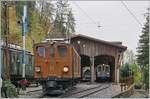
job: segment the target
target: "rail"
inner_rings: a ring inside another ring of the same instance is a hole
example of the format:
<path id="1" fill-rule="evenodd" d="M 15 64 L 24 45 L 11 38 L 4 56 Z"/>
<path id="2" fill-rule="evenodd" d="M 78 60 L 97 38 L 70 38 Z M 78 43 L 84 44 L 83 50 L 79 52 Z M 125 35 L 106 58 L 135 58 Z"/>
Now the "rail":
<path id="1" fill-rule="evenodd" d="M 70 97 L 75 98 L 83 98 L 91 95 L 98 92 L 110 87 L 111 84 L 109 84 L 105 86 L 103 85 L 98 86 L 91 88 L 85 89 L 80 91 L 69 93 L 68 93 L 64 95 L 60 96 L 60 98 Z M 103 88 L 103 86 L 104 86 L 104 87 Z"/>

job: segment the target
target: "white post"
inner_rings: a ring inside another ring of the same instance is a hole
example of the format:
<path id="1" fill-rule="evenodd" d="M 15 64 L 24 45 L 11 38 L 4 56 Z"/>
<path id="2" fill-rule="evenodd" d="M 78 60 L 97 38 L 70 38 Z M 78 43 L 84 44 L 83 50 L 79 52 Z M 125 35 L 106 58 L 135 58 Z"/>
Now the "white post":
<path id="1" fill-rule="evenodd" d="M 22 77 L 25 78 L 25 34 L 23 37 L 23 71 L 22 74 L 23 72 Z"/>
<path id="2" fill-rule="evenodd" d="M 27 30 L 27 19 L 26 21 L 27 17 L 27 7 L 28 6 L 24 5 L 23 12 L 23 19 L 22 17 L 23 25 L 22 23 L 23 27 L 23 34 L 22 32 L 23 39 L 23 63 L 22 68 L 23 66 L 22 70 L 23 69 L 22 73 L 22 77 L 25 78 L 25 45 L 26 41 L 25 43 L 25 37 Z"/>

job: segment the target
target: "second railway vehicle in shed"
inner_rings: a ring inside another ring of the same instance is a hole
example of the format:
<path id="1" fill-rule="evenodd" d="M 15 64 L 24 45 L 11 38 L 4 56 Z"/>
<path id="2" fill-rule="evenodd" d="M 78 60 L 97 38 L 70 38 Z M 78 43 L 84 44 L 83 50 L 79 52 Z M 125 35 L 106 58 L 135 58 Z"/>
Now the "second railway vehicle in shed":
<path id="1" fill-rule="evenodd" d="M 109 81 L 110 79 L 110 65 L 104 64 L 99 64 L 96 69 L 96 77 L 97 81 Z"/>
<path id="2" fill-rule="evenodd" d="M 58 42 L 41 42 L 43 43 L 38 43 L 34 45 L 35 64 L 35 78 L 42 84 L 43 88 L 43 92 L 47 94 L 59 94 L 63 92 L 63 90 L 75 84 L 79 81 L 80 77 L 80 57 L 74 48 L 71 44 L 62 43 Z"/>

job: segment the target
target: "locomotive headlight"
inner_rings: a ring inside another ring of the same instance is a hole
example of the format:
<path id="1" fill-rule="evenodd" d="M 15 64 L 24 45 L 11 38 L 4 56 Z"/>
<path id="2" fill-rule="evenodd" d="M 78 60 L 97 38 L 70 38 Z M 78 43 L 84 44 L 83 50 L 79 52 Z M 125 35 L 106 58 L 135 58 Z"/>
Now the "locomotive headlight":
<path id="1" fill-rule="evenodd" d="M 109 75 L 109 72 L 106 73 Z"/>
<path id="2" fill-rule="evenodd" d="M 38 65 L 36 68 L 35 66 L 35 71 L 38 72 L 42 71 L 41 70 L 41 69 Z"/>
<path id="3" fill-rule="evenodd" d="M 69 70 L 69 68 L 65 66 L 63 69 L 64 72 L 68 72 Z"/>

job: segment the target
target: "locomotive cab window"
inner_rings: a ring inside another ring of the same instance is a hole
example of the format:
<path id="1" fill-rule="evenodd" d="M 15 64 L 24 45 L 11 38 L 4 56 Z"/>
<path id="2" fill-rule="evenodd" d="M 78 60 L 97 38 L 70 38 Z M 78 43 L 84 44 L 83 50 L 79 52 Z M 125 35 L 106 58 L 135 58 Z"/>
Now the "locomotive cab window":
<path id="1" fill-rule="evenodd" d="M 106 65 L 106 71 L 108 71 L 108 67 Z"/>
<path id="2" fill-rule="evenodd" d="M 103 64 L 103 71 L 105 71 L 105 66 Z"/>
<path id="3" fill-rule="evenodd" d="M 60 57 L 65 57 L 67 54 L 67 47 L 65 46 L 58 46 L 58 52 Z"/>
<path id="4" fill-rule="evenodd" d="M 43 47 L 38 47 L 37 51 L 38 51 L 39 56 L 44 57 L 45 57 L 45 48 Z"/>
<path id="5" fill-rule="evenodd" d="M 109 71 L 109 67 L 107 65 L 106 70 L 107 71 Z"/>
<path id="6" fill-rule="evenodd" d="M 101 71 L 101 66 L 99 66 L 98 71 Z"/>

